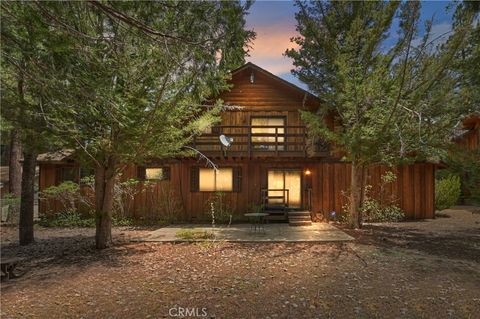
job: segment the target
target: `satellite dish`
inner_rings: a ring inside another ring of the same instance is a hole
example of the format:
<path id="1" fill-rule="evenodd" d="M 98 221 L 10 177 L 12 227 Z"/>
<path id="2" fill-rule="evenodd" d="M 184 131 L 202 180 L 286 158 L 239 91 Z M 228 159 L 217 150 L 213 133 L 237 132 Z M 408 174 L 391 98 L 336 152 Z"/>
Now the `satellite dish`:
<path id="1" fill-rule="evenodd" d="M 220 141 L 222 145 L 228 148 L 229 147 L 230 147 L 233 141 L 233 138 L 228 137 L 222 134 L 222 135 L 219 136 Z"/>

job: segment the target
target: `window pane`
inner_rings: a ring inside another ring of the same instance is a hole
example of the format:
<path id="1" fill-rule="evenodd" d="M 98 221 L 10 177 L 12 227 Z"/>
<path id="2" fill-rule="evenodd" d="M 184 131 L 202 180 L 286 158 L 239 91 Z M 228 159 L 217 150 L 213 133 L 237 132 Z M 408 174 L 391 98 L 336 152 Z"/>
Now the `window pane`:
<path id="1" fill-rule="evenodd" d="M 293 208 L 297 208 L 301 206 L 301 171 L 285 171 L 285 189 L 289 189 L 289 206 Z"/>
<path id="2" fill-rule="evenodd" d="M 231 168 L 222 168 L 224 169 L 220 169 L 217 171 L 216 182 L 216 190 L 219 191 L 232 191 L 233 189 L 233 169 Z"/>
<path id="3" fill-rule="evenodd" d="M 149 180 L 159 180 L 163 179 L 163 169 L 161 168 L 146 168 L 146 179 Z"/>
<path id="4" fill-rule="evenodd" d="M 252 143 L 258 143 L 255 148 L 271 150 L 275 150 L 275 145 L 261 145 L 262 142 L 275 143 L 275 140 L 279 143 L 284 143 L 284 137 L 282 136 L 285 132 L 285 129 L 282 127 L 270 127 L 272 128 L 267 127 L 263 128 L 251 128 L 252 134 L 262 134 L 260 133 L 269 134 L 273 134 L 278 133 L 277 141 L 274 136 L 252 136 Z M 273 117 L 271 118 L 252 118 L 251 120 L 252 126 L 285 126 L 285 118 L 277 117 Z M 283 145 L 278 145 L 278 150 L 283 150 Z"/>
<path id="5" fill-rule="evenodd" d="M 215 169 L 203 168 L 199 169 L 199 191 L 233 191 L 233 168 L 224 168 L 220 169 L 215 173 Z"/>
<path id="6" fill-rule="evenodd" d="M 199 171 L 199 190 L 202 191 L 214 191 L 215 189 L 215 178 L 214 171 L 213 169 L 205 168 L 200 168 Z"/>
<path id="7" fill-rule="evenodd" d="M 269 188 L 268 195 L 270 197 L 283 197 L 281 198 L 269 198 L 268 200 L 268 204 L 281 204 L 285 201 L 283 199 L 284 193 L 283 188 L 284 190 L 284 176 L 283 171 L 279 171 L 269 170 L 268 173 L 268 190 Z M 273 192 L 272 189 L 276 189 Z"/>

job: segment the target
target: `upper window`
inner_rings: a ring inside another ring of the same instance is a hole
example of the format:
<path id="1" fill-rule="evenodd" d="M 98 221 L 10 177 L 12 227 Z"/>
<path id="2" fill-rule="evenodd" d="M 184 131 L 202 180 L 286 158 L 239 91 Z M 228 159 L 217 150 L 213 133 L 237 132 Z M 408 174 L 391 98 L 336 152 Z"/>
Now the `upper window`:
<path id="1" fill-rule="evenodd" d="M 251 129 L 252 137 L 251 141 L 254 149 L 274 150 L 284 150 L 284 144 L 285 124 L 286 120 L 285 117 L 251 117 L 251 123 L 252 127 Z"/>
<path id="2" fill-rule="evenodd" d="M 217 170 L 212 169 L 208 168 L 199 168 L 199 191 L 233 191 L 233 168 L 221 168 Z"/>

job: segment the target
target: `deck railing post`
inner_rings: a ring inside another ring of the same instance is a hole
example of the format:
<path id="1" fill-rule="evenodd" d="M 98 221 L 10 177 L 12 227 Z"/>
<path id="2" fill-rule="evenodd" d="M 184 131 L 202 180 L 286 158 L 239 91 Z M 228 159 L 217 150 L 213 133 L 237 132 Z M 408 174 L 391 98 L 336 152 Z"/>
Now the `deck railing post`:
<path id="1" fill-rule="evenodd" d="M 212 128 L 212 132 L 203 134 L 199 136 L 194 137 L 190 145 L 194 148 L 199 148 L 204 151 L 209 152 L 214 152 L 213 156 L 220 156 L 227 159 L 229 150 L 232 157 L 236 156 L 252 158 L 258 150 L 263 156 L 267 152 L 272 156 L 276 156 L 288 154 L 294 157 L 308 157 L 307 144 L 307 132 L 305 126 L 296 126 L 238 125 L 220 125 Z M 233 138 L 234 142 L 231 148 L 226 148 L 218 141 L 218 137 L 223 134 Z M 265 131 L 259 132 L 253 132 L 252 128 L 259 129 L 265 129 Z M 254 142 L 253 137 L 259 139 Z M 254 147 L 258 144 L 258 148 Z M 218 154 L 219 150 L 222 154 Z"/>
<path id="2" fill-rule="evenodd" d="M 278 127 L 275 127 L 275 153 L 277 157 L 278 155 Z"/>

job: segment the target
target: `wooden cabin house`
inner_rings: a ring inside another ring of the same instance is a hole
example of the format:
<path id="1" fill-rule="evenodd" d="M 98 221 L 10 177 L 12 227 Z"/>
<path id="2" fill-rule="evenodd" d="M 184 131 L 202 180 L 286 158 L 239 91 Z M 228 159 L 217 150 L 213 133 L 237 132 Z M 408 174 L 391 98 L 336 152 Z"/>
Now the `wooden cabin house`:
<path id="1" fill-rule="evenodd" d="M 467 116 L 464 120 L 463 118 L 462 124 L 454 138 L 455 143 L 464 149 L 469 150 L 476 150 L 480 148 L 480 113 L 474 113 Z"/>
<path id="2" fill-rule="evenodd" d="M 192 146 L 204 154 L 219 166 L 219 170 L 215 171 L 198 158 L 175 158 L 153 162 L 143 167 L 128 166 L 121 178 L 135 177 L 155 181 L 155 187 L 148 191 L 137 194 L 129 211 L 133 218 L 161 218 L 164 198 L 176 198 L 180 207 L 175 220 L 192 222 L 208 220 L 208 200 L 217 192 L 222 192 L 224 199 L 235 216 L 240 217 L 255 206 L 270 210 L 271 218 L 289 220 L 294 224 L 308 224 L 311 217 L 328 216 L 332 211 L 341 212 L 346 202 L 344 194 L 348 189 L 351 177 L 349 163 L 342 161 L 339 155 L 324 141 L 312 141 L 307 138 L 305 125 L 301 120 L 299 110 L 315 110 L 323 105 L 317 97 L 251 63 L 248 63 L 232 72 L 232 88 L 219 96 L 227 105 L 237 106 L 223 113 L 221 123 L 196 139 Z M 394 168 L 398 180 L 387 187 L 386 192 L 398 198 L 398 204 L 406 213 L 409 219 L 434 218 L 434 175 L 435 165 L 428 162 Z M 81 170 L 71 157 L 60 159 L 40 161 L 40 190 L 67 179 L 78 180 Z M 376 188 L 380 183 L 381 177 L 389 168 L 381 166 L 371 166 L 367 173 L 367 183 Z M 233 139 L 230 147 L 224 147 L 219 140 L 220 135 Z M 46 213 L 50 209 L 44 201 L 40 206 L 41 213 Z M 327 124 L 333 129 L 333 121 Z"/>

